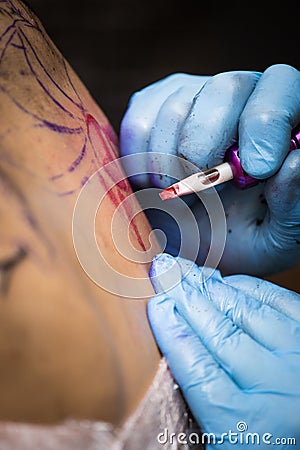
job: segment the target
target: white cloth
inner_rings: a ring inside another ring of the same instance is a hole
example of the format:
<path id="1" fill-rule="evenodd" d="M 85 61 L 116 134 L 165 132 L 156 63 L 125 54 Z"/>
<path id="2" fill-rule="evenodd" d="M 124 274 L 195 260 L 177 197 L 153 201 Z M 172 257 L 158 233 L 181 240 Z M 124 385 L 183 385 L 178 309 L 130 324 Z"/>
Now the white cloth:
<path id="1" fill-rule="evenodd" d="M 135 411 L 126 421 L 122 427 L 116 427 L 105 422 L 85 421 L 68 421 L 58 425 L 51 426 L 1 422 L 0 428 L 0 450 L 180 450 L 192 448 L 187 445 L 178 443 L 178 434 L 193 432 L 200 434 L 199 429 L 195 427 L 179 389 L 172 378 L 165 359 L 162 359 L 153 381 L 146 394 Z M 158 439 L 159 433 L 164 433 L 164 435 Z M 197 450 L 202 447 L 196 446 Z M 179 441 L 185 440 L 181 437 Z"/>

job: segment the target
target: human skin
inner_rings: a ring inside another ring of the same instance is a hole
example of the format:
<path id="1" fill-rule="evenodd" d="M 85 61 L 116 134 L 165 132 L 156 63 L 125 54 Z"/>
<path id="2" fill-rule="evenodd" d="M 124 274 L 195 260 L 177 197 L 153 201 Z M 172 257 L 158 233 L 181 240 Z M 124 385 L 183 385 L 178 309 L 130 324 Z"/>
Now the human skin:
<path id="1" fill-rule="evenodd" d="M 160 356 L 148 323 L 146 313 L 146 299 L 133 300 L 108 292 L 93 282 L 83 270 L 77 258 L 72 239 L 72 216 L 77 197 L 91 175 L 118 156 L 117 139 L 107 119 L 82 83 L 51 41 L 37 18 L 24 4 L 16 0 L 0 0 L 0 7 L 0 306 L 0 420 L 45 423 L 54 423 L 68 418 L 102 420 L 117 424 L 122 423 L 140 402 L 155 373 Z M 126 179 L 106 195 L 96 217 L 95 232 L 99 247 L 114 271 L 119 271 L 131 277 L 144 278 L 150 293 L 152 288 L 148 276 L 149 264 L 134 263 L 119 254 L 111 237 L 111 221 L 116 207 L 132 192 Z M 130 218 L 137 208 L 134 197 L 127 208 L 121 208 L 116 216 L 117 226 L 121 232 L 129 227 L 130 238 L 126 244 L 142 252 L 149 247 L 148 235 L 151 229 L 142 212 L 132 222 Z M 115 174 L 106 173 L 104 177 L 99 176 L 99 194 L 107 189 L 105 177 L 120 176 L 122 170 L 119 164 Z M 154 255 L 160 250 L 155 243 L 152 249 Z"/>

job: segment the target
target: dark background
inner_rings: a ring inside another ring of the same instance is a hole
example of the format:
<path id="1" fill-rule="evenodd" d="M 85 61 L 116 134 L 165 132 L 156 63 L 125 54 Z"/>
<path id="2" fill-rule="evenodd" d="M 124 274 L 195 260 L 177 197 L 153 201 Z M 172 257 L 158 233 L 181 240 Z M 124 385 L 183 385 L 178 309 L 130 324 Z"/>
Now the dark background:
<path id="1" fill-rule="evenodd" d="M 300 28 L 297 24 L 296 2 L 289 1 L 263 4 L 263 2 L 220 2 L 197 0 L 184 0 L 180 2 L 165 0 L 85 0 L 81 1 L 67 0 L 28 0 L 57 46 L 76 71 L 109 118 L 117 132 L 129 98 L 133 92 L 173 72 L 185 72 L 197 74 L 213 74 L 223 71 L 241 69 L 264 71 L 269 65 L 276 63 L 285 63 L 293 65 L 299 69 L 299 44 Z"/>

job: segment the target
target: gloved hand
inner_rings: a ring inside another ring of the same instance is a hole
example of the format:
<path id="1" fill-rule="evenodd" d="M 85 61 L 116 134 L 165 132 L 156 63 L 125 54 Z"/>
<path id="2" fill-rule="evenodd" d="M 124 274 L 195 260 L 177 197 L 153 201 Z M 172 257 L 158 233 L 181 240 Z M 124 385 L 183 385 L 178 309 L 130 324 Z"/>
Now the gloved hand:
<path id="1" fill-rule="evenodd" d="M 121 125 L 120 136 L 121 156 L 143 151 L 147 157 L 141 171 L 144 175 L 135 177 L 133 181 L 139 186 L 167 187 L 171 180 L 163 174 L 172 172 L 169 159 L 157 161 L 153 156 L 154 152 L 181 156 L 204 170 L 222 162 L 226 149 L 238 140 L 242 167 L 252 176 L 262 180 L 269 180 L 245 191 L 240 191 L 229 182 L 219 191 L 227 219 L 228 233 L 226 245 L 220 267 L 225 274 L 240 272 L 257 275 L 275 273 L 300 263 L 300 151 L 294 151 L 288 154 L 292 129 L 300 122 L 300 72 L 289 65 L 275 65 L 268 68 L 264 73 L 241 71 L 223 73 L 210 77 L 175 74 L 144 89 L 133 96 Z M 203 265 L 210 242 L 210 224 L 205 215 L 202 203 L 197 199 L 192 207 L 199 224 L 202 240 L 197 263 Z M 155 214 L 149 217 L 153 226 L 172 234 L 173 227 L 165 216 Z M 179 246 L 180 238 L 172 236 L 173 241 Z M 148 176 L 147 172 L 152 171 L 160 175 Z"/>
<path id="2" fill-rule="evenodd" d="M 160 293 L 148 302 L 148 314 L 151 326 L 158 344 L 196 419 L 204 433 L 212 433 L 209 448 L 217 449 L 240 448 L 244 448 L 247 433 L 257 433 L 248 435 L 249 442 L 260 443 L 259 448 L 265 448 L 272 443 L 277 449 L 300 448 L 300 295 L 266 281 L 245 275 L 222 277 L 218 271 L 205 281 L 206 271 L 186 260 L 163 254 L 154 259 L 150 274 L 155 291 Z M 294 438 L 295 442 L 287 439 Z"/>

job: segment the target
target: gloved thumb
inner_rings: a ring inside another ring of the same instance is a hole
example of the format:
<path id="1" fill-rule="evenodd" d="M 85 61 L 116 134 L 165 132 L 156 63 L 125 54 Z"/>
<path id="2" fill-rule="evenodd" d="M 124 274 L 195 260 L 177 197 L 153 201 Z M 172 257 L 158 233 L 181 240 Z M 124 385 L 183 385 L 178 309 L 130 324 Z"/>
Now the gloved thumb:
<path id="1" fill-rule="evenodd" d="M 269 217 L 264 221 L 264 225 L 271 241 L 270 244 L 275 246 L 279 251 L 284 250 L 288 258 L 293 259 L 293 264 L 300 260 L 300 150 L 293 150 L 287 157 L 277 174 L 267 181 L 265 193 L 269 211 Z M 290 256 L 298 256 L 297 261 Z"/>
<path id="2" fill-rule="evenodd" d="M 265 193 L 265 198 L 268 208 L 259 230 L 259 237 L 263 239 L 265 248 L 264 250 L 265 254 L 271 253 L 278 256 L 277 260 L 276 269 L 278 272 L 294 266 L 300 262 L 300 150 L 294 150 L 286 158 L 278 173 L 271 178 L 266 182 Z"/>
<path id="3" fill-rule="evenodd" d="M 152 262 L 150 273 L 150 278 L 154 289 L 156 294 L 162 294 L 172 290 L 172 289 L 180 284 L 182 277 L 182 273 L 180 267 L 177 262 L 177 259 L 166 253 L 162 253 L 155 256 Z"/>

